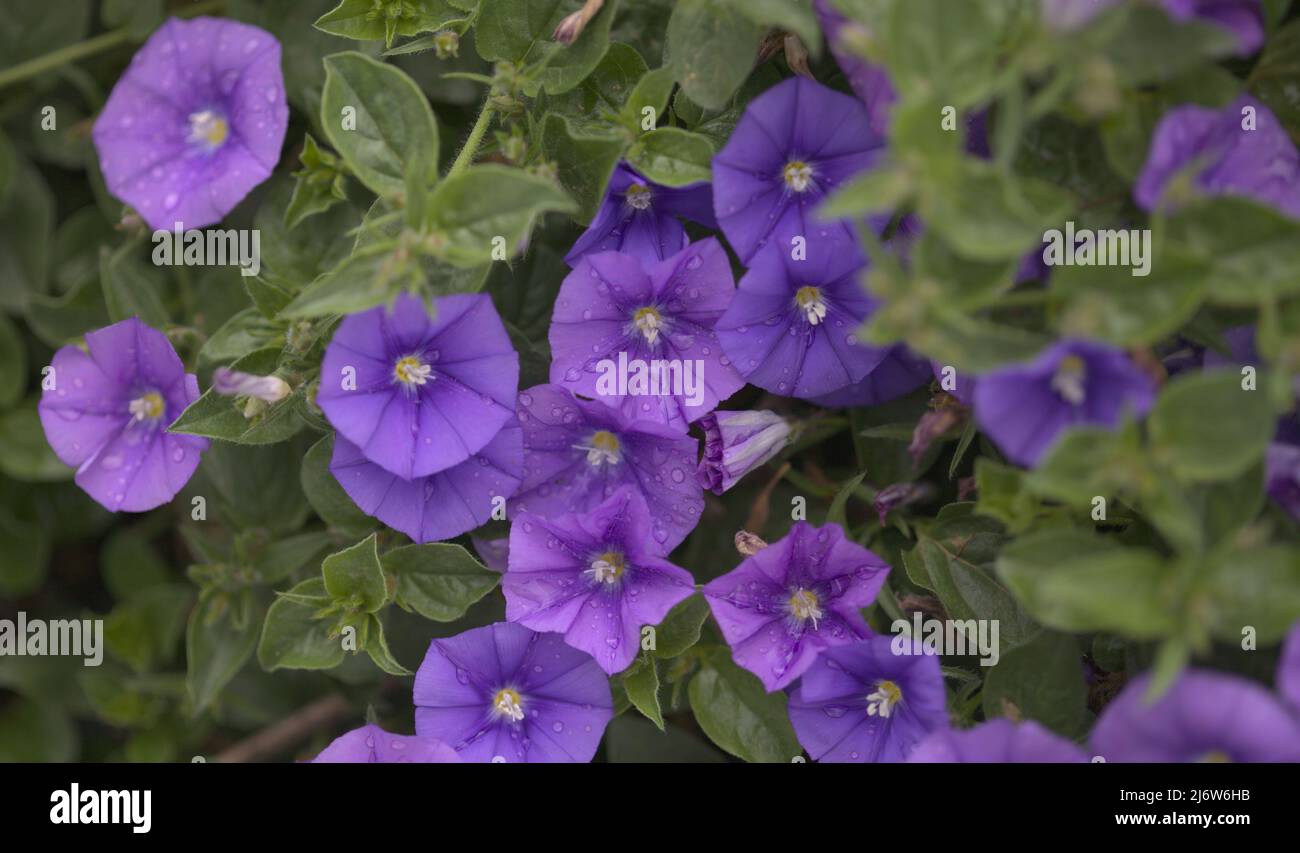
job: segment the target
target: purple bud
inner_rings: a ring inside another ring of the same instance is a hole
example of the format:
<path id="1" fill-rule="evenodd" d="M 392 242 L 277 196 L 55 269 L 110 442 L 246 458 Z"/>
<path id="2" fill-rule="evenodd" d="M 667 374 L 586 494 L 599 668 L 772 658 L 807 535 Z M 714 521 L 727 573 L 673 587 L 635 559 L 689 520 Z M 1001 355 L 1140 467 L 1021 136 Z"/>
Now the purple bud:
<path id="1" fill-rule="evenodd" d="M 732 487 L 746 474 L 770 460 L 789 444 L 793 435 L 793 428 L 786 419 L 770 411 L 715 411 L 701 419 L 700 423 L 705 433 L 705 450 L 697 471 L 697 478 L 701 485 L 720 495 Z"/>
<path id="2" fill-rule="evenodd" d="M 933 488 L 925 483 L 897 483 L 886 487 L 877 493 L 873 503 L 881 523 L 884 524 L 886 517 L 890 511 L 929 499 L 933 493 Z"/>
<path id="3" fill-rule="evenodd" d="M 259 376 L 219 367 L 213 373 L 213 388 L 218 394 L 226 396 L 243 396 L 252 397 L 268 403 L 275 403 L 289 395 L 292 390 L 284 380 L 276 376 Z"/>

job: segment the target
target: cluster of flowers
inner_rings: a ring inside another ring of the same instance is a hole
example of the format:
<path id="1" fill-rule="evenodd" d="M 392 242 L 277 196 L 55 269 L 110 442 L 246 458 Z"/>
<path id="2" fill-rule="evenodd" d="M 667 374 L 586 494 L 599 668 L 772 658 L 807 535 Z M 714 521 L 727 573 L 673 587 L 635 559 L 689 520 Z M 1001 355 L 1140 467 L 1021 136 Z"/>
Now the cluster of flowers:
<path id="1" fill-rule="evenodd" d="M 552 319 L 550 383 L 518 392 L 519 359 L 488 295 L 453 295 L 426 302 L 414 296 L 342 319 L 324 355 L 316 402 L 337 433 L 330 470 L 360 508 L 418 542 L 443 540 L 480 527 L 509 500 L 503 583 L 508 621 L 433 642 L 415 680 L 416 739 L 366 727 L 343 737 L 320 757 L 356 760 L 591 760 L 613 710 L 607 678 L 634 663 L 642 631 L 697 591 L 691 573 L 666 558 L 699 522 L 705 487 L 719 494 L 788 445 L 795 429 L 777 413 L 715 410 L 746 383 L 825 406 L 872 406 L 929 383 L 935 366 L 902 346 L 872 347 L 856 336 L 876 305 L 858 282 L 868 262 L 852 223 L 822 220 L 820 202 L 887 153 L 890 91 L 883 73 L 836 50 L 860 99 L 796 76 L 754 98 L 713 163 L 713 184 L 674 189 L 656 186 L 624 164 L 617 169 L 597 217 L 571 251 Z M 835 526 L 799 523 L 779 542 L 753 549 L 739 566 L 701 589 L 738 664 L 754 673 L 769 691 L 790 690 L 790 717 L 801 743 L 816 759 L 858 761 L 928 758 L 1081 759 L 1079 749 L 1031 724 L 988 723 L 969 733 L 949 732 L 939 660 L 923 648 L 901 656 L 868 628 L 859 610 L 874 601 L 890 567 Z M 137 54 L 94 127 L 107 185 L 152 225 L 201 227 L 221 219 L 277 162 L 286 122 L 278 43 L 261 30 L 221 19 L 165 24 Z M 48 440 L 88 493 L 111 510 L 145 511 L 171 500 L 193 473 L 207 442 L 165 430 L 199 392 L 165 335 L 133 319 L 86 334 L 86 348 L 61 348 L 39 409 Z M 1112 427 L 1152 405 L 1153 383 L 1123 352 L 1091 341 L 1065 339 L 1030 363 L 990 373 L 954 392 L 1011 460 L 1033 466 L 1068 427 L 1082 424 Z M 1237 759 L 1300 752 L 1300 722 L 1269 693 L 1226 677 L 1192 671 L 1154 708 L 1138 704 L 1139 681 L 1108 708 L 1094 734 L 1094 747 L 1110 758 L 1223 750 Z M 1183 106 L 1162 119 L 1135 195 L 1147 210 L 1162 204 L 1170 179 L 1195 165 L 1201 192 L 1247 195 L 1299 216 L 1300 164 L 1295 147 L 1265 106 L 1246 100 L 1259 114 L 1257 131 L 1239 132 L 1240 103 L 1222 112 Z M 601 364 L 620 359 L 703 365 L 702 395 L 611 393 L 600 384 Z M 1300 515 L 1300 450 L 1271 452 L 1270 490 Z M 1229 725 L 1193 713 L 1206 689 L 1229 693 L 1252 711 Z M 680 217 L 720 231 L 746 271 L 736 284 L 727 252 L 714 236 L 691 242 Z M 268 378 L 223 375 L 229 393 L 283 394 Z M 833 48 L 847 24 L 818 3 Z M 913 235 L 923 224 L 904 219 L 889 238 Z M 687 429 L 694 422 L 706 433 L 703 456 Z M 1161 720 L 1179 720 L 1176 737 Z M 889 222 L 866 223 L 883 235 Z"/>

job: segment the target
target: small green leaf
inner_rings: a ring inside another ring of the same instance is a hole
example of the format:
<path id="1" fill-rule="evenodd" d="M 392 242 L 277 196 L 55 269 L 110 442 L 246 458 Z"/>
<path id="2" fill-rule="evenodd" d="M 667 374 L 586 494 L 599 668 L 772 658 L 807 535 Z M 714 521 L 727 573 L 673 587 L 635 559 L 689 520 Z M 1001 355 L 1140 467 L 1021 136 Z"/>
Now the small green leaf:
<path id="1" fill-rule="evenodd" d="M 258 649 L 258 658 L 262 667 L 269 671 L 281 668 L 310 669 L 330 669 L 343 661 L 345 652 L 339 639 L 330 637 L 331 626 L 328 620 L 315 619 L 316 610 L 330 601 L 322 578 L 311 578 L 290 589 L 288 596 L 278 598 L 268 609 Z"/>
<path id="2" fill-rule="evenodd" d="M 384 605 L 388 596 L 387 588 L 377 549 L 377 535 L 373 533 L 356 545 L 325 557 L 321 567 L 326 590 L 334 600 L 356 606 L 370 613 L 374 613 Z"/>
<path id="3" fill-rule="evenodd" d="M 1182 374 L 1170 382 L 1163 390 L 1150 414 L 1148 423 L 1154 451 L 1176 475 L 1190 481 L 1226 480 L 1241 474 L 1262 458 L 1274 432 L 1274 418 L 1268 399 L 1262 391 L 1243 389 L 1242 376 L 1232 369 Z"/>
<path id="4" fill-rule="evenodd" d="M 651 181 L 666 186 L 677 187 L 711 180 L 711 163 L 714 152 L 711 142 L 707 137 L 677 128 L 665 127 L 641 135 L 628 151 L 627 160 Z"/>
<path id="5" fill-rule="evenodd" d="M 622 683 L 630 701 L 645 717 L 653 722 L 663 732 L 664 722 L 659 700 L 659 679 L 655 658 L 648 656 L 638 659 L 622 676 Z"/>
<path id="6" fill-rule="evenodd" d="M 392 675 L 403 676 L 412 675 L 411 671 L 398 662 L 389 649 L 382 622 L 377 615 L 370 614 L 365 650 L 372 660 L 381 670 Z"/>
<path id="7" fill-rule="evenodd" d="M 461 617 L 469 607 L 495 588 L 500 581 L 500 575 L 487 569 L 461 546 L 449 543 L 432 543 L 395 548 L 383 555 L 383 569 L 397 577 L 396 601 L 398 605 L 435 621 L 448 622 Z"/>
<path id="8" fill-rule="evenodd" d="M 692 648 L 699 640 L 703 624 L 710 613 L 710 609 L 702 594 L 695 594 L 673 607 L 656 628 L 654 655 L 662 659 L 675 658 Z"/>
<path id="9" fill-rule="evenodd" d="M 725 650 L 719 650 L 706 659 L 689 685 L 689 698 L 695 718 L 708 737 L 726 752 L 749 762 L 788 763 L 803 753 L 787 715 L 785 694 L 779 691 L 768 694 L 757 677 L 733 664 Z"/>

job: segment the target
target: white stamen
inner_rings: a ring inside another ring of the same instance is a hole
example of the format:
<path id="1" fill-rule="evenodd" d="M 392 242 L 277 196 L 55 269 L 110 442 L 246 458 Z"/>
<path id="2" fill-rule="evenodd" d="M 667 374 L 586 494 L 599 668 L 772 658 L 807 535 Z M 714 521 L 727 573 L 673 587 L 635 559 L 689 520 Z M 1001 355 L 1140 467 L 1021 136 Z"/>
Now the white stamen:
<path id="1" fill-rule="evenodd" d="M 622 555 L 612 551 L 601 554 L 591 562 L 590 568 L 583 573 L 596 583 L 614 584 L 621 576 L 625 568 L 625 563 Z"/>
<path id="2" fill-rule="evenodd" d="M 902 699 L 902 691 L 895 682 L 885 680 L 877 683 L 876 690 L 867 696 L 869 716 L 879 716 L 884 719 L 891 716 L 893 709 Z"/>
<path id="3" fill-rule="evenodd" d="M 593 434 L 587 445 L 573 445 L 575 449 L 586 450 L 588 464 L 594 467 L 606 463 L 611 465 L 618 464 L 621 460 L 619 439 L 610 431 L 600 430 Z"/>
<path id="4" fill-rule="evenodd" d="M 819 620 L 825 615 L 819 604 L 819 599 L 814 591 L 800 587 L 791 596 L 788 602 L 791 614 L 800 622 L 811 620 L 813 624 L 813 629 L 817 631 Z"/>
<path id="5" fill-rule="evenodd" d="M 654 307 L 643 307 L 634 314 L 633 321 L 634 327 L 643 334 L 648 344 L 653 345 L 657 342 L 660 332 L 664 325 L 663 318 Z"/>
<path id="6" fill-rule="evenodd" d="M 1063 399 L 1072 405 L 1077 406 L 1082 404 L 1086 398 L 1086 370 L 1083 361 L 1077 356 L 1066 356 L 1060 363 L 1051 381 L 1051 388 Z"/>
<path id="7" fill-rule="evenodd" d="M 156 392 L 148 392 L 140 397 L 130 401 L 128 405 L 128 411 L 135 423 L 140 423 L 146 421 L 154 421 L 161 417 L 165 408 L 161 396 Z"/>
<path id="8" fill-rule="evenodd" d="M 806 163 L 799 160 L 788 162 L 783 171 L 783 177 L 787 186 L 795 192 L 803 192 L 807 190 L 812 178 L 812 168 Z"/>
<path id="9" fill-rule="evenodd" d="M 651 193 L 648 187 L 642 184 L 634 184 L 628 188 L 625 194 L 625 198 L 629 206 L 637 210 L 646 210 L 650 208 L 651 204 Z"/>
<path id="10" fill-rule="evenodd" d="M 799 308 L 803 310 L 806 321 L 811 325 L 816 326 L 823 322 L 827 315 L 827 306 L 820 293 L 819 288 L 812 286 L 803 286 L 796 292 L 795 301 Z"/>
<path id="11" fill-rule="evenodd" d="M 502 716 L 508 717 L 511 721 L 516 722 L 522 721 L 525 716 L 518 693 L 510 688 L 505 688 L 498 692 L 495 698 L 494 707 L 495 711 Z"/>
<path id="12" fill-rule="evenodd" d="M 414 356 L 407 356 L 397 361 L 394 367 L 394 375 L 397 380 L 409 387 L 425 385 L 431 379 L 432 367 L 428 364 L 424 363 Z"/>

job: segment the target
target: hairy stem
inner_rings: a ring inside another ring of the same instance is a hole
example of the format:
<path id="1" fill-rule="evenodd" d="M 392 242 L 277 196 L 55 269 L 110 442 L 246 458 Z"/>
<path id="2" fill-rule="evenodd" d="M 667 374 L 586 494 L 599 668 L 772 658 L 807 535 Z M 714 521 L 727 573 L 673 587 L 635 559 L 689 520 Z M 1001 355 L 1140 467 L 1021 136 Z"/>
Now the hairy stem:
<path id="1" fill-rule="evenodd" d="M 446 176 L 447 180 L 464 170 L 473 160 L 482 142 L 484 136 L 491 122 L 493 111 L 490 101 L 485 101 L 481 111 L 463 146 L 449 170 Z"/>

